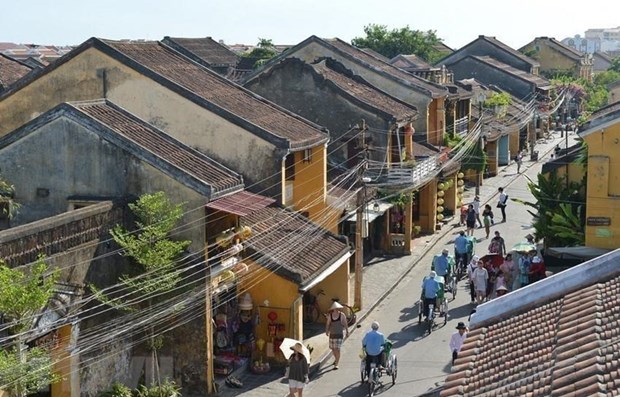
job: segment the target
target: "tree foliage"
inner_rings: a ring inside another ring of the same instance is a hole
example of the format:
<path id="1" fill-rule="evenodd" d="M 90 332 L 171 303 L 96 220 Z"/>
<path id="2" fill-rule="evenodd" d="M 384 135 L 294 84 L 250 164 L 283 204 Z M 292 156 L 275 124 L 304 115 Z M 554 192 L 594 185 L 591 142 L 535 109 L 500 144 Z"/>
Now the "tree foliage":
<path id="1" fill-rule="evenodd" d="M 544 174 L 538 174 L 537 184 L 531 179 L 528 184 L 528 188 L 536 200 L 531 202 L 515 198 L 510 199 L 532 208 L 529 212 L 534 218 L 533 226 L 535 230 L 535 236 L 537 240 L 544 239 L 546 246 L 577 246 L 585 244 L 585 178 L 580 182 L 571 182 L 567 184 L 565 176 L 559 177 L 554 173 L 550 173 L 546 178 Z"/>
<path id="2" fill-rule="evenodd" d="M 607 69 L 610 71 L 614 71 L 620 73 L 620 57 L 617 57 L 613 58 L 610 67 Z"/>
<path id="3" fill-rule="evenodd" d="M 371 24 L 364 27 L 365 37 L 357 37 L 352 40 L 353 45 L 360 48 L 369 48 L 385 56 L 390 59 L 400 54 L 415 54 L 428 62 L 432 63 L 441 58 L 441 53 L 433 47 L 442 41 L 436 36 L 436 31 L 430 30 L 427 31 L 413 30 L 408 26 L 398 29 L 388 30 L 387 25 Z"/>
<path id="4" fill-rule="evenodd" d="M 143 273 L 139 278 L 131 275 L 123 275 L 120 280 L 129 290 L 138 295 L 148 295 L 168 291 L 174 288 L 180 280 L 180 275 L 176 268 L 175 261 L 181 252 L 190 245 L 190 241 L 175 241 L 168 238 L 183 214 L 183 204 L 173 205 L 163 192 L 158 192 L 153 194 L 146 194 L 142 196 L 133 204 L 128 205 L 136 217 L 137 232 L 128 231 L 118 224 L 111 232 L 112 236 L 121 247 L 123 251 L 123 255 L 129 257 L 142 268 Z M 123 304 L 123 308 L 128 308 Z"/>
<path id="5" fill-rule="evenodd" d="M 48 385 L 59 381 L 60 377 L 53 372 L 52 361 L 49 352 L 40 348 L 28 348 L 24 343 L 24 333 L 31 328 L 35 317 L 46 305 L 55 292 L 55 287 L 59 274 L 58 270 L 50 271 L 43 257 L 39 257 L 36 263 L 27 270 L 15 269 L 10 268 L 0 261 L 0 310 L 8 321 L 9 331 L 14 334 L 13 345 L 8 349 L 0 351 L 0 389 L 8 392 L 10 397 L 22 397 L 35 392 Z"/>
<path id="6" fill-rule="evenodd" d="M 8 204 L 6 205 L 1 205 L 0 210 L 2 215 L 6 215 L 10 218 L 14 216 L 19 208 L 19 204 L 14 200 L 15 187 L 6 180 L 0 177 L 0 204 Z"/>
<path id="7" fill-rule="evenodd" d="M 256 68 L 260 67 L 270 59 L 278 55 L 272 40 L 270 39 L 259 38 L 257 45 L 253 49 L 242 54 L 242 57 L 247 58 L 255 59 L 256 61 L 252 67 Z"/>

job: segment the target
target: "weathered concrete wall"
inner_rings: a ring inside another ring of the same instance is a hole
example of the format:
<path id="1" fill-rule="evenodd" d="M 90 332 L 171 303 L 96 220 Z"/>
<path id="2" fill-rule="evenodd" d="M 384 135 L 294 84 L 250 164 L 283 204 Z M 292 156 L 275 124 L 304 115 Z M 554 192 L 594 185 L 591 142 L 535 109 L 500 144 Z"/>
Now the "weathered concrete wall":
<path id="1" fill-rule="evenodd" d="M 428 107 L 431 102 L 431 98 L 400 82 L 396 79 L 389 78 L 383 74 L 379 73 L 355 63 L 339 54 L 316 43 L 309 43 L 308 45 L 294 52 L 287 52 L 287 58 L 295 57 L 303 60 L 309 63 L 321 58 L 332 58 L 343 64 L 346 68 L 359 75 L 371 84 L 394 96 L 407 103 L 416 107 L 419 113 L 419 118 L 414 124 L 415 130 L 424 131 L 431 128 L 427 126 L 427 117 Z"/>
<path id="2" fill-rule="evenodd" d="M 176 181 L 171 177 L 134 157 L 122 149 L 104 140 L 96 134 L 66 118 L 62 117 L 42 127 L 0 151 L 0 168 L 6 170 L 4 174 L 15 186 L 15 199 L 22 207 L 13 224 L 23 224 L 65 212 L 68 208 L 67 198 L 73 196 L 108 197 L 120 198 L 164 191 L 173 203 L 186 203 L 185 210 L 199 208 L 207 202 L 204 197 Z M 193 240 L 192 247 L 198 251 L 203 247 L 205 239 L 205 231 L 198 227 L 183 230 L 178 237 Z M 204 216 L 204 211 L 187 211 L 181 222 L 191 224 Z M 43 196 L 37 194 L 37 189 L 47 189 L 47 195 Z"/>
<path id="3" fill-rule="evenodd" d="M 329 82 L 318 76 L 310 70 L 310 66 L 301 62 L 286 62 L 276 66 L 271 70 L 246 84 L 246 88 L 313 122 L 325 127 L 329 130 L 331 144 L 329 148 L 328 158 L 335 164 L 342 164 L 352 155 L 348 151 L 348 145 L 340 140 L 346 132 L 364 120 L 370 129 L 367 133 L 367 137 L 372 139 L 371 146 L 383 148 L 387 147 L 387 132 L 390 127 L 390 120 L 355 102 L 341 93 Z M 370 151 L 370 158 L 377 161 L 385 161 L 385 151 Z"/>
<path id="4" fill-rule="evenodd" d="M 4 135 L 62 102 L 97 99 L 105 97 L 188 145 L 197 149 L 243 175 L 247 186 L 257 183 L 257 190 L 267 189 L 266 195 L 280 195 L 282 190 L 277 177 L 272 176 L 279 171 L 281 155 L 276 153 L 272 145 L 225 119 L 188 100 L 95 49 L 91 48 L 0 101 L 0 136 Z M 106 90 L 104 95 L 104 77 Z"/>
<path id="5" fill-rule="evenodd" d="M 535 90 L 535 86 L 531 83 L 519 79 L 513 78 L 509 75 L 493 67 L 487 65 L 472 58 L 465 58 L 451 65 L 450 68 L 453 71 L 455 80 L 474 78 L 486 84 L 492 84 L 497 86 L 520 99 L 529 97 Z"/>

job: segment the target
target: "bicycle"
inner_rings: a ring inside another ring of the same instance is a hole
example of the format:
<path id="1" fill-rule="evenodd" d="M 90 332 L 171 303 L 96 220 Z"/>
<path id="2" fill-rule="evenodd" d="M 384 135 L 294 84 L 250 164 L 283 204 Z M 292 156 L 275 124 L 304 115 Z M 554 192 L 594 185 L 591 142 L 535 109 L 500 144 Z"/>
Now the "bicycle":
<path id="1" fill-rule="evenodd" d="M 368 379 L 368 394 L 370 397 L 374 396 L 375 391 L 378 387 L 382 387 L 383 385 L 381 378 L 384 374 L 390 376 L 392 381 L 392 385 L 394 385 L 396 380 L 398 371 L 397 356 L 392 353 L 392 342 L 387 339 L 384 345 L 385 363 L 385 367 L 377 366 L 376 360 L 373 360 L 370 365 L 370 373 L 367 374 L 365 368 L 366 364 L 364 356 L 359 356 L 362 358 L 361 363 L 361 378 L 362 384 Z"/>
<path id="2" fill-rule="evenodd" d="M 323 290 L 319 290 L 316 295 L 311 294 L 310 292 L 306 292 L 303 296 L 303 307 L 304 305 L 303 314 L 303 318 L 305 323 L 310 323 L 317 322 L 320 316 L 321 312 L 318 300 L 319 296 L 324 294 Z"/>

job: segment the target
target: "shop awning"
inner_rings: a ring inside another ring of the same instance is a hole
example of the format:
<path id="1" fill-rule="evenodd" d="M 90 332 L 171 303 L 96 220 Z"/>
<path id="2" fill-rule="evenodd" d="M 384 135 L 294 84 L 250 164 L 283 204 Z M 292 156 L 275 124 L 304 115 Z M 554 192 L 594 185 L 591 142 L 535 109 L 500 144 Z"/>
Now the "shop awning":
<path id="1" fill-rule="evenodd" d="M 345 253 L 345 254 L 326 269 L 319 274 L 318 276 L 313 279 L 307 284 L 300 287 L 300 291 L 303 292 L 309 291 L 312 288 L 317 285 L 324 280 L 330 275 L 336 271 L 346 260 L 352 256 L 353 252 L 350 251 Z"/>
<path id="2" fill-rule="evenodd" d="M 242 191 L 210 202 L 205 207 L 241 216 L 246 216 L 256 211 L 264 208 L 274 203 L 275 199 L 255 194 L 246 191 Z"/>
<path id="3" fill-rule="evenodd" d="M 363 213 L 363 220 L 367 220 L 369 223 L 373 221 L 377 218 L 384 214 L 387 210 L 394 206 L 392 204 L 381 201 L 373 201 L 368 203 Z M 346 221 L 351 222 L 356 222 L 356 218 L 357 216 L 356 212 L 351 212 L 346 216 Z"/>

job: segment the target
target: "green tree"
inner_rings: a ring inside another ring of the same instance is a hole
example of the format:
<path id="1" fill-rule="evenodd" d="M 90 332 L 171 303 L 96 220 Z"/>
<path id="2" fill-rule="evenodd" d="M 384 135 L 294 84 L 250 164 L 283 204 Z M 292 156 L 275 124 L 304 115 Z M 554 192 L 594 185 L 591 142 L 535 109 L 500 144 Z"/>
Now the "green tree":
<path id="1" fill-rule="evenodd" d="M 387 25 L 369 24 L 364 29 L 365 37 L 357 37 L 353 39 L 351 43 L 355 46 L 361 48 L 369 48 L 391 59 L 397 55 L 402 54 L 415 54 L 428 62 L 433 63 L 441 58 L 441 53 L 434 48 L 434 46 L 441 43 L 434 30 L 423 31 L 410 29 L 408 25 L 404 28 L 388 30 Z"/>
<path id="2" fill-rule="evenodd" d="M 271 39 L 258 38 L 259 40 L 256 47 L 251 50 L 246 52 L 241 55 L 245 58 L 255 59 L 256 61 L 253 66 L 253 68 L 257 68 L 261 66 L 265 63 L 270 59 L 276 56 L 278 53 Z"/>
<path id="3" fill-rule="evenodd" d="M 10 218 L 14 216 L 18 209 L 19 205 L 14 199 L 15 188 L 7 181 L 0 176 L 0 210 L 2 215 L 6 215 Z"/>
<path id="4" fill-rule="evenodd" d="M 620 73 L 620 57 L 617 57 L 613 58 L 610 67 L 607 69 L 610 71 L 614 71 Z"/>
<path id="5" fill-rule="evenodd" d="M 7 391 L 10 397 L 23 397 L 35 392 L 48 385 L 59 381 L 60 377 L 52 371 L 52 361 L 48 351 L 40 348 L 29 348 L 25 345 L 24 336 L 33 323 L 34 316 L 44 308 L 54 293 L 54 288 L 59 275 L 58 271 L 50 271 L 42 256 L 36 263 L 30 267 L 28 272 L 10 268 L 0 261 L 0 312 L 3 313 L 9 325 L 9 332 L 14 335 L 13 344 L 9 349 L 0 351 L 0 389 Z"/>
<path id="6" fill-rule="evenodd" d="M 145 194 L 129 206 L 136 218 L 137 231 L 130 231 L 117 224 L 110 232 L 113 238 L 122 249 L 123 255 L 130 258 L 142 270 L 139 275 L 124 275 L 119 279 L 124 298 L 108 296 L 94 286 L 90 286 L 100 300 L 122 311 L 137 311 L 143 309 L 149 309 L 158 300 L 165 299 L 165 294 L 175 289 L 181 280 L 181 269 L 177 268 L 176 261 L 181 253 L 188 247 L 191 242 L 186 240 L 176 241 L 170 239 L 170 235 L 183 215 L 183 204 L 173 204 L 162 191 L 152 194 Z M 149 336 L 147 344 L 152 353 L 154 370 L 152 373 L 159 373 L 158 356 L 158 351 L 163 345 L 163 337 L 151 326 L 148 331 Z M 154 384 L 153 378 L 150 384 Z"/>
<path id="7" fill-rule="evenodd" d="M 516 198 L 510 199 L 533 209 L 527 211 L 532 215 L 534 220 L 533 225 L 537 239 L 544 239 L 546 246 L 574 246 L 583 245 L 585 241 L 585 178 L 580 182 L 574 182 L 566 183 L 566 177 L 559 177 L 553 173 L 546 177 L 539 173 L 537 183 L 529 179 L 528 188 L 535 199 L 534 203 Z"/>

